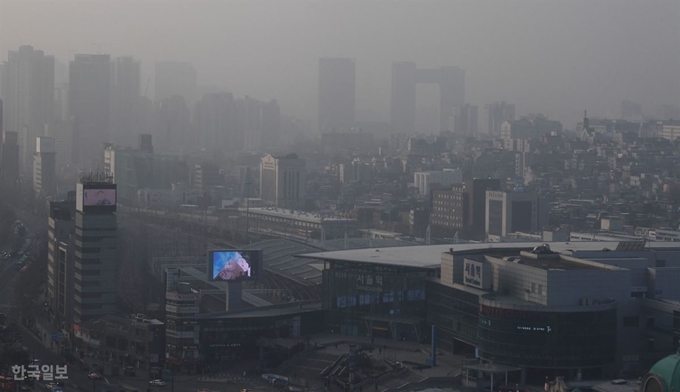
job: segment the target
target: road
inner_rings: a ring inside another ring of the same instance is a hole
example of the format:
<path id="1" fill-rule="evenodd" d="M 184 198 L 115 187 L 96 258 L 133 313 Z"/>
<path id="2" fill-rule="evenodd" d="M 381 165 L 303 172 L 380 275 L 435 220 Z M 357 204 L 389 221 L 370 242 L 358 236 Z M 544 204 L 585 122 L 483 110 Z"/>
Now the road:
<path id="1" fill-rule="evenodd" d="M 254 392 L 270 392 L 270 387 L 258 380 L 252 381 L 198 382 L 198 376 L 177 375 L 172 382 L 166 378 L 167 385 L 161 387 L 149 386 L 149 381 L 145 370 L 137 370 L 138 377 L 107 377 L 103 380 L 94 381 L 88 378 L 86 373 L 81 371 L 76 366 L 68 367 L 68 379 L 65 383 L 65 390 L 96 391 L 106 391 L 119 390 L 126 386 L 144 392 L 148 389 L 154 392 L 195 392 L 200 389 L 205 389 L 209 391 L 239 391 L 243 389 Z M 18 321 L 19 311 L 14 305 L 15 284 L 20 273 L 14 265 L 18 257 L 0 260 L 0 313 L 6 313 L 8 317 L 7 323 L 16 322 L 19 327 L 22 339 L 22 344 L 28 348 L 33 358 L 40 360 L 42 364 L 53 365 L 61 364 L 65 361 L 59 353 L 46 346 L 44 340 L 26 328 Z M 22 221 L 26 228 L 26 238 L 34 239 L 30 252 L 34 255 L 38 254 L 39 248 L 44 242 L 48 226 L 47 219 L 38 217 L 29 212 L 15 208 L 17 219 Z M 44 382 L 37 382 L 33 385 L 35 390 L 42 391 L 47 391 Z M 9 250 L 9 243 L 5 250 Z"/>

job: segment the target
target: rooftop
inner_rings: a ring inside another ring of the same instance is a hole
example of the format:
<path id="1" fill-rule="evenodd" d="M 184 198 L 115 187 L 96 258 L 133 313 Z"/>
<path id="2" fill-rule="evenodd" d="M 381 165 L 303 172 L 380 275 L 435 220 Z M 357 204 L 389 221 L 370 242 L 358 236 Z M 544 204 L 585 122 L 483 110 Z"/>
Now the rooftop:
<path id="1" fill-rule="evenodd" d="M 539 269 L 548 270 L 594 270 L 603 269 L 605 265 L 600 266 L 587 263 L 583 263 L 576 260 L 572 260 L 557 253 L 550 255 L 541 255 L 538 257 L 529 257 L 525 254 L 519 254 L 516 253 L 505 258 L 500 258 L 503 260 Z"/>
<path id="2" fill-rule="evenodd" d="M 483 243 L 461 244 L 426 245 L 379 248 L 373 248 L 312 253 L 301 255 L 297 257 L 319 259 L 333 261 L 347 261 L 407 267 L 430 268 L 439 268 L 441 264 L 441 254 L 452 250 L 454 255 L 475 254 L 483 255 L 508 251 L 512 254 L 516 254 L 523 250 L 530 250 L 535 247 L 543 245 L 543 242 L 515 242 L 513 243 Z M 620 242 L 598 242 L 585 241 L 581 242 L 550 242 L 551 251 L 568 255 L 572 252 L 581 251 L 601 251 L 605 248 L 610 249 L 616 249 Z M 680 250 L 680 242 L 650 242 L 646 244 L 645 250 Z"/>
<path id="3" fill-rule="evenodd" d="M 310 222 L 312 223 L 333 222 L 345 222 L 349 223 L 355 221 L 352 219 L 342 218 L 335 216 L 326 216 L 303 211 L 296 211 L 288 209 L 280 209 L 272 207 L 266 207 L 262 208 L 241 208 L 238 210 L 252 214 L 264 215 Z"/>

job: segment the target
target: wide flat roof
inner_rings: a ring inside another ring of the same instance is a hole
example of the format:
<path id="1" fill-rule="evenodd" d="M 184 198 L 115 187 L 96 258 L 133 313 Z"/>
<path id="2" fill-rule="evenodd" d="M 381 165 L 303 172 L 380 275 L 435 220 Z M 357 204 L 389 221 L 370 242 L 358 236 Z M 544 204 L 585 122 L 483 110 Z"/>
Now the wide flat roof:
<path id="1" fill-rule="evenodd" d="M 521 250 L 527 250 L 542 245 L 547 242 L 515 242 L 511 243 L 484 243 L 428 245 L 360 249 L 313 253 L 296 256 L 303 258 L 312 258 L 330 261 L 345 261 L 406 267 L 427 268 L 439 268 L 441 264 L 441 254 L 453 250 L 454 255 L 495 253 L 503 251 L 519 252 Z M 606 242 L 575 241 L 571 242 L 548 242 L 553 252 L 569 254 L 565 251 L 601 251 L 606 248 L 615 250 L 619 242 Z M 648 242 L 644 250 L 668 250 L 675 249 L 680 250 L 680 242 Z"/>
<path id="2" fill-rule="evenodd" d="M 545 257 L 545 256 L 536 258 L 528 257 L 521 255 L 517 256 L 517 252 L 515 255 L 509 255 L 520 258 L 518 264 L 528 266 L 534 268 L 546 270 L 598 270 L 605 269 L 605 265 L 601 266 L 589 264 L 567 259 L 558 254 L 552 255 L 552 257 Z M 497 257 L 491 256 L 492 257 L 498 259 Z M 595 260 L 589 259 L 591 261 Z"/>
<path id="3" fill-rule="evenodd" d="M 247 212 L 250 214 L 263 215 L 281 218 L 291 219 L 313 223 L 332 222 L 344 222 L 348 223 L 355 222 L 355 219 L 342 218 L 335 216 L 322 215 L 301 211 L 292 211 L 289 209 L 281 209 L 269 207 L 264 207 L 262 208 L 239 208 L 239 211 L 243 212 Z"/>

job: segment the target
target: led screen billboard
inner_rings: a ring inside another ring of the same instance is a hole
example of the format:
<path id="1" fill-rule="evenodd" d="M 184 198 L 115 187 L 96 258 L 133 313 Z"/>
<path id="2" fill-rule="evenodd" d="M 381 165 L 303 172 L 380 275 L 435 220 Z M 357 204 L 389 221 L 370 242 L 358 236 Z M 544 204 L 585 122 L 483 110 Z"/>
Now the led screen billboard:
<path id="1" fill-rule="evenodd" d="M 208 266 L 209 278 L 214 281 L 235 281 L 252 280 L 258 277 L 262 261 L 262 250 L 214 250 L 209 252 L 208 257 Z"/>
<path id="2" fill-rule="evenodd" d="M 87 207 L 90 206 L 115 206 L 116 202 L 116 189 L 83 189 L 83 206 Z"/>

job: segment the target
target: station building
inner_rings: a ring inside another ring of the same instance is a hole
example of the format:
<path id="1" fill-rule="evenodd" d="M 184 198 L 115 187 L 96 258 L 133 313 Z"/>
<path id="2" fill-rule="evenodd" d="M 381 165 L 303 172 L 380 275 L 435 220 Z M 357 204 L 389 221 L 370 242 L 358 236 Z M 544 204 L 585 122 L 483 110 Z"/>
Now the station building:
<path id="1" fill-rule="evenodd" d="M 680 304 L 680 245 L 658 242 L 630 242 L 495 243 L 421 246 L 350 250 L 314 253 L 299 256 L 324 261 L 322 302 L 327 332 L 356 336 L 387 337 L 400 340 L 429 341 L 429 326 L 437 326 L 436 341 L 440 349 L 450 352 L 466 352 L 482 361 L 522 368 L 522 381 L 543 381 L 546 376 L 562 375 L 575 378 L 614 377 L 623 373 L 638 373 L 674 350 L 678 343 L 677 322 Z"/>

